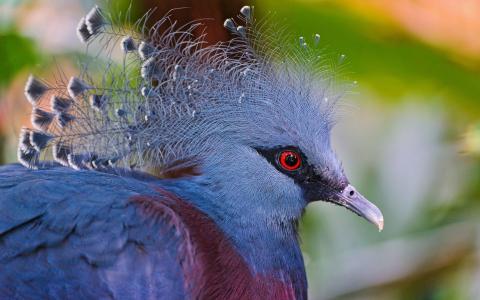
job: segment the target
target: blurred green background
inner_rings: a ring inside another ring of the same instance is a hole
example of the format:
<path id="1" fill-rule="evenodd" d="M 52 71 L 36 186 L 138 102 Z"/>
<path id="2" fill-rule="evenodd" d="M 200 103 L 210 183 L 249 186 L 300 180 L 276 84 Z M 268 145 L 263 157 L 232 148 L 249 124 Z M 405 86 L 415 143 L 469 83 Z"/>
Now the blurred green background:
<path id="1" fill-rule="evenodd" d="M 321 44 L 332 57 L 343 54 L 347 56 L 339 75 L 358 84 L 340 104 L 340 118 L 333 135 L 334 145 L 353 184 L 382 209 L 385 219 L 385 230 L 379 234 L 372 226 L 345 210 L 323 203 L 309 205 L 301 231 L 312 299 L 480 299 L 480 0 L 329 0 L 267 0 L 254 2 L 257 19 L 267 14 L 277 23 L 286 25 L 292 33 L 292 43 L 301 35 L 306 37 L 321 34 Z M 23 85 L 30 71 L 52 80 L 51 74 L 59 64 L 66 73 L 75 73 L 77 57 L 84 50 L 74 33 L 77 22 L 94 1 L 71 0 L 0 0 L 0 163 L 16 161 L 16 138 L 21 126 L 29 124 L 29 106 L 23 98 Z M 246 1 L 209 0 L 205 1 L 144 1 L 133 1 L 133 16 L 140 16 L 152 6 L 188 6 L 192 10 L 180 18 L 214 17 L 206 23 L 213 28 L 209 33 L 209 42 L 225 39 L 227 34 L 220 28 L 224 17 L 235 13 Z M 131 1 L 110 1 L 113 8 L 124 11 Z"/>

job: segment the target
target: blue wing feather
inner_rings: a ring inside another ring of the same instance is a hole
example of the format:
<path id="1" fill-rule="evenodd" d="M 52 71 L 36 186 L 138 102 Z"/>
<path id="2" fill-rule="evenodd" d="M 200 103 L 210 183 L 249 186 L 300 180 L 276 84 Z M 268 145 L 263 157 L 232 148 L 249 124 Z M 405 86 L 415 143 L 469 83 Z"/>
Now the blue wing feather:
<path id="1" fill-rule="evenodd" d="M 58 166 L 36 171 L 29 170 L 19 165 L 0 166 L 0 298 L 29 299 L 136 299 L 157 298 L 181 299 L 185 297 L 182 272 L 177 256 L 179 237 L 174 233 L 175 229 L 159 220 L 149 220 L 130 200 L 133 196 L 154 194 L 150 181 L 90 171 L 76 171 Z"/>

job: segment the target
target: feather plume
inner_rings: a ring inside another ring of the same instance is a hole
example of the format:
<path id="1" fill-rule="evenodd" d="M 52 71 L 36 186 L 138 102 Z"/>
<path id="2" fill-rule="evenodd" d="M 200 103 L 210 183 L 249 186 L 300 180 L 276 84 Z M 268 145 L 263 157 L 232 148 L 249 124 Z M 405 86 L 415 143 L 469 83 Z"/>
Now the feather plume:
<path id="1" fill-rule="evenodd" d="M 52 146 L 52 151 L 54 160 L 61 164 L 65 166 L 69 166 L 68 160 L 68 156 L 71 152 L 71 148 L 65 145 L 60 142 L 57 143 Z"/>
<path id="2" fill-rule="evenodd" d="M 73 102 L 70 98 L 66 98 L 57 96 L 52 96 L 51 101 L 51 107 L 52 111 L 57 112 L 55 113 L 60 113 L 68 111 L 71 107 Z"/>
<path id="3" fill-rule="evenodd" d="M 77 26 L 77 35 L 80 40 L 84 43 L 87 43 L 90 39 L 92 36 L 92 35 L 88 29 L 84 16 L 80 21 Z"/>
<path id="4" fill-rule="evenodd" d="M 72 77 L 69 82 L 68 85 L 67 89 L 70 96 L 70 97 L 74 99 L 83 94 L 91 88 L 90 86 L 80 79 L 76 77 Z"/>
<path id="5" fill-rule="evenodd" d="M 92 35 L 96 35 L 105 24 L 106 26 L 106 22 L 103 16 L 102 12 L 98 6 L 94 6 L 86 16 L 85 19 L 85 23 L 90 34 Z"/>
<path id="6" fill-rule="evenodd" d="M 32 75 L 30 75 L 25 86 L 25 95 L 27 99 L 33 106 L 37 105 L 38 102 L 47 91 L 49 89 L 48 86 L 36 78 Z"/>
<path id="7" fill-rule="evenodd" d="M 151 57 L 155 52 L 155 48 L 148 43 L 144 41 L 142 41 L 139 46 L 138 49 L 139 55 L 142 60 L 145 60 Z"/>
<path id="8" fill-rule="evenodd" d="M 17 152 L 17 158 L 20 163 L 29 168 L 36 169 L 38 166 L 39 157 L 39 153 L 31 143 L 31 137 L 32 131 L 26 128 L 22 128 L 20 133 L 19 144 Z"/>
<path id="9" fill-rule="evenodd" d="M 135 42 L 132 37 L 128 36 L 124 38 L 123 38 L 121 42 L 121 46 L 122 50 L 126 53 L 136 51 L 137 49 Z"/>
<path id="10" fill-rule="evenodd" d="M 39 108 L 34 108 L 32 112 L 31 119 L 32 125 L 37 129 L 45 132 L 49 130 L 48 129 L 54 118 L 54 114 L 51 113 L 43 110 Z"/>
<path id="11" fill-rule="evenodd" d="M 30 135 L 30 142 L 33 147 L 39 152 L 40 152 L 47 147 L 48 143 L 54 138 L 50 135 L 45 133 L 36 131 L 32 131 Z"/>
<path id="12" fill-rule="evenodd" d="M 64 112 L 57 114 L 56 119 L 57 117 L 57 123 L 59 127 L 63 129 L 75 120 L 75 116 L 65 112 Z"/>

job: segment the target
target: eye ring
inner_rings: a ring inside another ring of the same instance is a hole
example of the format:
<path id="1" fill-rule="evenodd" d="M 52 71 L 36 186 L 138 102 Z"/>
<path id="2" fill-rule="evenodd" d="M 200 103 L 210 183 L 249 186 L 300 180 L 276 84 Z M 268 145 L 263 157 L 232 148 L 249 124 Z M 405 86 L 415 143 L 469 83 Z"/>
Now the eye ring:
<path id="1" fill-rule="evenodd" d="M 300 154 L 295 151 L 291 150 L 283 150 L 278 156 L 278 162 L 282 168 L 288 171 L 295 171 L 299 169 L 301 167 L 302 161 Z"/>

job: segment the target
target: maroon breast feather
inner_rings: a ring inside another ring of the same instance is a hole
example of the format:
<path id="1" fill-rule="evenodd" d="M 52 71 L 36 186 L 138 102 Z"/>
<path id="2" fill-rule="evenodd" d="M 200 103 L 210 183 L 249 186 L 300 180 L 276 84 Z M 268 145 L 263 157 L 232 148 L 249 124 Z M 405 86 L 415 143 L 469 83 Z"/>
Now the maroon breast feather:
<path id="1" fill-rule="evenodd" d="M 147 218 L 152 218 L 167 223 L 171 230 L 175 230 L 180 242 L 178 249 L 178 260 L 183 272 L 185 288 L 191 299 L 296 299 L 292 282 L 285 282 L 273 275 L 255 274 L 222 231 L 208 216 L 189 203 L 183 200 L 172 193 L 163 189 L 156 188 L 159 196 L 150 196 L 142 195 L 132 197 L 131 201 L 136 204 Z"/>

